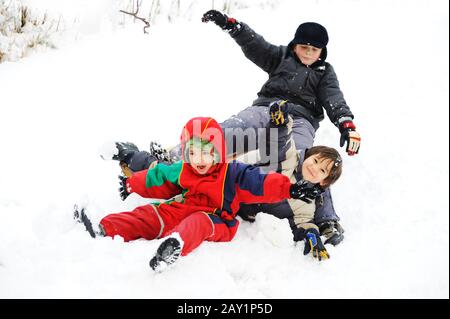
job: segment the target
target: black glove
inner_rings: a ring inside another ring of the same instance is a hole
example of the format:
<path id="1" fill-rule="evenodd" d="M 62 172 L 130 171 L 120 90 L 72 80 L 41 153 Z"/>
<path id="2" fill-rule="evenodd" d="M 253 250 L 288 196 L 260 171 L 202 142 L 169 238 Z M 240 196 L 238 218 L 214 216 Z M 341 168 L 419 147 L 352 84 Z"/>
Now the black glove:
<path id="1" fill-rule="evenodd" d="M 309 204 L 310 203 L 318 197 L 324 191 L 320 185 L 321 184 L 313 184 L 304 180 L 301 180 L 295 184 L 291 184 L 290 188 L 290 192 L 291 198 L 301 200 Z"/>
<path id="2" fill-rule="evenodd" d="M 288 123 L 288 109 L 287 100 L 279 100 L 273 102 L 269 105 L 271 121 L 275 126 L 279 126 L 284 125 Z"/>
<path id="3" fill-rule="evenodd" d="M 118 178 L 119 178 L 119 182 L 120 186 L 118 190 L 119 190 L 119 192 L 120 196 L 123 201 L 130 195 L 130 192 L 128 192 L 127 183 L 127 177 L 123 176 L 124 175 L 119 175 Z"/>
<path id="4" fill-rule="evenodd" d="M 258 213 L 262 211 L 261 204 L 241 204 L 236 216 L 240 216 L 243 220 L 251 223 L 255 222 L 256 216 Z"/>
<path id="5" fill-rule="evenodd" d="M 214 21 L 213 22 L 224 30 L 230 31 L 236 28 L 238 24 L 238 23 L 234 18 L 230 18 L 226 15 L 216 10 L 209 10 L 204 14 L 201 21 L 206 23 L 210 21 Z"/>
<path id="6" fill-rule="evenodd" d="M 319 232 L 314 228 L 313 228 L 306 230 L 305 245 L 303 254 L 306 255 L 310 253 L 312 250 L 313 257 L 318 259 L 320 261 L 323 259 L 329 259 L 330 257 L 321 240 Z"/>
<path id="7" fill-rule="evenodd" d="M 357 154 L 358 154 L 360 146 L 361 139 L 360 134 L 356 132 L 356 128 L 353 122 L 351 121 L 344 121 L 344 122 L 340 124 L 339 129 L 341 134 L 340 141 L 340 146 L 343 147 L 345 143 L 346 142 L 347 142 L 346 151 L 350 156 Z"/>
<path id="8" fill-rule="evenodd" d="M 138 147 L 134 144 L 129 142 L 115 142 L 117 150 L 118 148 L 118 153 L 114 155 L 113 154 L 112 160 L 117 160 L 121 162 L 125 162 L 128 166 L 132 157 L 135 153 L 139 151 Z"/>

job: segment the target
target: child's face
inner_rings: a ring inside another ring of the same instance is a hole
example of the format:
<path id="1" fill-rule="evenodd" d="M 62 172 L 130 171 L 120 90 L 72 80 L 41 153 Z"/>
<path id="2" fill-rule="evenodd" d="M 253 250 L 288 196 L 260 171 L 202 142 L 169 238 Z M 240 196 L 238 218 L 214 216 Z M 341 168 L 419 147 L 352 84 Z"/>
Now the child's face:
<path id="1" fill-rule="evenodd" d="M 308 66 L 316 62 L 319 58 L 322 52 L 322 49 L 309 45 L 297 44 L 294 48 L 294 52 L 295 52 L 302 63 Z"/>
<path id="2" fill-rule="evenodd" d="M 207 147 L 203 148 L 194 146 L 189 148 L 189 163 L 194 169 L 197 173 L 202 175 L 206 174 L 209 170 L 214 164 L 214 149 L 211 147 Z"/>
<path id="3" fill-rule="evenodd" d="M 333 163 L 331 159 L 325 158 L 320 158 L 319 154 L 315 154 L 307 158 L 303 163 L 302 167 L 302 171 L 303 179 L 315 184 L 319 182 L 321 186 L 324 186 L 324 180 L 329 176 Z"/>

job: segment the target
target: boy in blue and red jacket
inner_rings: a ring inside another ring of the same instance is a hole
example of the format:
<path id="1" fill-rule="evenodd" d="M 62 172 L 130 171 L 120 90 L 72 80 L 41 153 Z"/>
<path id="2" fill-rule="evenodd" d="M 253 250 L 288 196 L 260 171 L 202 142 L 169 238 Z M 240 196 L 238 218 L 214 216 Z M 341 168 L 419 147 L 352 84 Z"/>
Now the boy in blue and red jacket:
<path id="1" fill-rule="evenodd" d="M 187 255 L 204 241 L 226 242 L 232 240 L 240 222 L 234 218 L 242 203 L 274 203 L 291 198 L 313 201 L 321 192 L 320 186 L 305 182 L 292 184 L 287 176 L 276 173 L 263 174 L 259 168 L 234 161 L 229 163 L 225 162 L 225 142 L 222 129 L 214 119 L 201 117 L 191 119 L 183 128 L 181 139 L 183 160 L 170 165 L 160 163 L 152 168 L 134 173 L 130 178 L 121 177 L 121 195 L 124 200 L 130 193 L 136 193 L 145 198 L 169 199 L 165 202 L 138 207 L 132 211 L 108 215 L 99 222 L 102 235 L 113 237 L 118 234 L 127 241 L 143 238 L 150 240 L 165 237 L 169 237 L 162 242 L 150 263 L 152 269 L 159 270 L 177 260 L 180 255 Z"/>

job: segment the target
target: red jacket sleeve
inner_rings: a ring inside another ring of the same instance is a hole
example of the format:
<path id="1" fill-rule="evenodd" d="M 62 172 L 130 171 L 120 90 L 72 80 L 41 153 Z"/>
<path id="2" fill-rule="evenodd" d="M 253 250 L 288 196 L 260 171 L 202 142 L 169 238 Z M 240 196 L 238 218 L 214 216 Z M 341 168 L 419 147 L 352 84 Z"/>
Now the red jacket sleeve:
<path id="1" fill-rule="evenodd" d="M 169 199 L 176 195 L 180 194 L 182 190 L 174 178 L 167 174 L 167 172 L 171 172 L 173 177 L 178 168 L 175 164 L 174 167 L 167 166 L 161 167 L 159 163 L 155 168 L 145 170 L 134 173 L 131 177 L 127 179 L 127 188 L 130 193 L 136 193 L 145 198 Z"/>
<path id="2" fill-rule="evenodd" d="M 287 176 L 277 173 L 264 174 L 258 167 L 254 167 L 250 165 L 239 163 L 230 168 L 235 170 L 232 174 L 234 175 L 236 184 L 236 194 L 240 202 L 247 203 L 275 203 L 290 198 L 290 188 L 291 184 L 290 180 Z"/>

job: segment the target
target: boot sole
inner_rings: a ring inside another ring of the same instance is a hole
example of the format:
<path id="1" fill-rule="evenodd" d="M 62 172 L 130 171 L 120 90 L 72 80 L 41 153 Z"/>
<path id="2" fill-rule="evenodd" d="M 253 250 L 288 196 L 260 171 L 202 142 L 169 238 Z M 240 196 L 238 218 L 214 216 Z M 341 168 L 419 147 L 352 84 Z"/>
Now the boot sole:
<path id="1" fill-rule="evenodd" d="M 149 265 L 154 271 L 161 271 L 168 266 L 172 264 L 180 257 L 181 253 L 181 245 L 179 241 L 175 238 L 167 238 L 158 248 L 155 256 L 150 260 Z"/>

